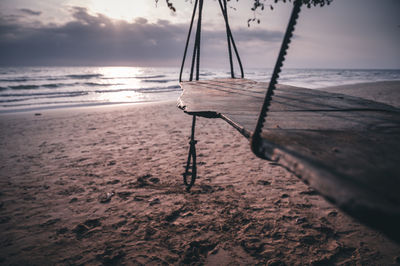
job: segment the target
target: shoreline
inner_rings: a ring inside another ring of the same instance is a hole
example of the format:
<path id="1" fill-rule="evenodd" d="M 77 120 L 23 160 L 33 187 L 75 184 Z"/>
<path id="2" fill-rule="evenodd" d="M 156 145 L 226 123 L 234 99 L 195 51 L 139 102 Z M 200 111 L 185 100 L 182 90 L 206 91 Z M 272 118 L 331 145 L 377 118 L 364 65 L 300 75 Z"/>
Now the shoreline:
<path id="1" fill-rule="evenodd" d="M 366 82 L 360 83 L 356 83 L 313 89 L 335 93 L 339 93 L 371 100 L 391 105 L 397 108 L 400 108 L 400 80 L 390 80 L 386 81 Z M 125 102 L 117 103 L 109 102 L 86 104 L 60 105 L 61 106 L 47 106 L 16 109 L 6 109 L 0 110 L 0 116 L 17 113 L 26 113 L 56 110 L 67 110 L 91 108 L 107 108 L 111 106 L 127 106 L 141 104 L 148 104 L 168 102 L 172 102 L 175 100 L 169 99 L 164 100 L 153 100 L 133 102 Z M 377 85 L 379 89 L 376 88 Z"/>
<path id="2" fill-rule="evenodd" d="M 0 116 L 4 115 L 4 116 L 16 114 L 28 114 L 44 112 L 65 112 L 70 111 L 72 112 L 90 110 L 99 110 L 103 109 L 106 110 L 118 108 L 127 108 L 135 106 L 148 105 L 153 105 L 177 102 L 173 100 L 161 100 L 159 101 L 145 101 L 126 103 L 125 102 L 121 103 L 105 103 L 83 104 L 69 105 L 46 107 L 30 108 L 24 109 L 12 110 L 0 111 Z"/>

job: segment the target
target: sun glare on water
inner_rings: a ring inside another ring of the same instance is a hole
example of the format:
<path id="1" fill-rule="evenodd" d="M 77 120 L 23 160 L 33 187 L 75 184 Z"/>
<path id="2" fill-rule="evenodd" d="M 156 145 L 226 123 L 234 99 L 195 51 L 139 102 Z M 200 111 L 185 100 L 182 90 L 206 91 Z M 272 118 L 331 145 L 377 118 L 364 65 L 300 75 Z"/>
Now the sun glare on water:
<path id="1" fill-rule="evenodd" d="M 103 75 L 107 77 L 119 78 L 130 77 L 135 77 L 142 74 L 144 70 L 142 68 L 138 67 L 102 67 L 97 71 Z"/>
<path id="2" fill-rule="evenodd" d="M 141 95 L 133 90 L 141 87 L 141 80 L 134 78 L 143 75 L 143 69 L 139 67 L 102 67 L 97 70 L 104 78 L 109 80 L 112 83 L 117 84 L 114 86 L 110 86 L 110 90 L 109 93 L 99 95 L 97 100 L 116 103 L 131 102 L 139 101 L 141 99 Z M 114 90 L 116 92 L 111 92 Z"/>
<path id="3" fill-rule="evenodd" d="M 151 8 L 154 8 L 155 2 L 152 0 L 112 0 L 114 1 L 108 0 L 93 0 L 89 2 L 89 7 L 92 12 L 100 13 L 105 15 L 111 18 L 122 20 L 131 21 L 139 17 L 147 17 Z"/>

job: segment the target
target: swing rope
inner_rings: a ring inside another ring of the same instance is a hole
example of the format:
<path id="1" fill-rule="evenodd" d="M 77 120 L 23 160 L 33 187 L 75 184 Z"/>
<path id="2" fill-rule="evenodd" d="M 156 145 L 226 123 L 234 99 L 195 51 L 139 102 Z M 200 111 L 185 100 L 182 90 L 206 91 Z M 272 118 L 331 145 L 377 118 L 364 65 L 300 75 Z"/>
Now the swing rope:
<path id="1" fill-rule="evenodd" d="M 221 0 L 218 0 L 224 19 L 225 20 L 227 37 L 228 41 L 228 45 L 229 53 L 231 68 L 231 77 L 234 78 L 233 65 L 231 46 L 230 44 L 232 44 L 239 66 L 241 74 L 241 78 L 244 78 L 244 74 L 243 67 L 237 48 L 229 25 L 226 0 L 223 0 L 224 2 L 224 6 L 221 1 Z"/>
<path id="2" fill-rule="evenodd" d="M 231 37 L 229 33 L 229 24 L 227 14 L 227 5 L 226 0 L 223 1 L 223 6 L 222 8 L 221 0 L 219 0 L 219 4 L 221 8 L 222 13 L 224 17 L 226 28 L 226 33 L 228 48 L 229 60 L 230 64 L 231 78 L 235 78 L 233 64 L 232 52 L 231 41 Z"/>
<path id="3" fill-rule="evenodd" d="M 193 24 L 197 8 L 198 2 L 198 0 L 195 1 L 197 2 L 195 2 L 192 16 L 191 21 L 187 38 L 185 48 L 182 62 L 180 72 L 179 78 L 179 82 L 182 82 L 182 77 L 185 61 L 187 53 L 188 47 L 190 40 Z"/>
<path id="4" fill-rule="evenodd" d="M 193 28 L 194 21 L 196 17 L 196 11 L 197 13 L 197 25 L 194 44 L 194 48 L 192 56 L 191 63 L 189 81 L 193 81 L 194 71 L 196 70 L 195 80 L 199 80 L 200 62 L 201 32 L 202 20 L 203 6 L 204 0 L 195 0 L 194 6 L 189 29 L 186 41 L 180 72 L 179 78 L 179 82 L 182 82 L 182 77 L 188 50 L 189 45 Z M 237 62 L 239 66 L 241 74 L 241 78 L 244 78 L 244 74 L 243 67 L 236 44 L 233 37 L 229 24 L 227 8 L 227 0 L 218 0 L 219 5 L 225 22 L 230 65 L 231 75 L 232 79 L 235 77 L 234 72 L 232 46 L 234 52 L 236 56 Z"/>
<path id="5" fill-rule="evenodd" d="M 254 153 L 258 156 L 264 158 L 265 156 L 263 152 L 262 141 L 261 135 L 264 124 L 266 120 L 272 98 L 280 74 L 291 39 L 301 10 L 302 0 L 294 0 L 294 6 L 288 25 L 279 53 L 268 88 L 258 120 L 251 141 L 251 148 Z"/>
<path id="6" fill-rule="evenodd" d="M 194 49 L 192 57 L 192 63 L 191 67 L 190 78 L 189 80 L 192 81 L 193 79 L 193 74 L 195 63 L 196 60 L 196 80 L 199 80 L 200 57 L 200 53 L 201 33 L 202 14 L 203 8 L 203 0 L 199 0 L 199 11 L 198 15 L 197 26 L 195 42 Z"/>
<path id="7" fill-rule="evenodd" d="M 182 82 L 182 76 L 187 54 L 193 28 L 195 18 L 197 12 L 197 25 L 190 69 L 189 81 L 193 81 L 194 75 L 194 71 L 196 71 L 195 76 L 195 80 L 199 80 L 200 72 L 199 74 L 200 66 L 200 56 L 202 16 L 204 0 L 196 0 L 194 5 L 193 12 L 185 46 L 185 48 L 179 76 L 179 82 Z M 183 181 L 186 187 L 188 192 L 195 182 L 197 176 L 196 155 L 196 146 L 195 133 L 196 115 L 193 115 L 192 126 L 188 158 L 183 176 Z M 241 78 L 245 77 L 244 76 L 243 68 L 240 57 L 229 26 L 227 7 L 227 0 L 218 0 L 225 23 L 230 65 L 231 77 L 235 78 L 234 72 L 232 46 L 235 53 L 241 72 Z M 190 176 L 190 182 L 188 179 Z"/>

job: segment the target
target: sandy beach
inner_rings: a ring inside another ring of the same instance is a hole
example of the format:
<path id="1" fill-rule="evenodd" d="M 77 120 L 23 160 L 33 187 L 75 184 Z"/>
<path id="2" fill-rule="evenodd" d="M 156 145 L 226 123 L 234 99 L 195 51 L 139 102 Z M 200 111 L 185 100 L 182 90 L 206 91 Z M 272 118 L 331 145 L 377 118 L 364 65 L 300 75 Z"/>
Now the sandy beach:
<path id="1" fill-rule="evenodd" d="M 199 177 L 190 193 L 185 192 L 182 182 L 182 175 L 187 157 L 191 118 L 176 107 L 176 101 L 130 105 L 52 110 L 0 115 L 0 264 L 5 265 L 121 265 L 199 264 L 214 265 L 332 265 L 385 265 L 400 264 L 400 246 L 381 234 L 359 223 L 329 203 L 296 177 L 278 165 L 255 157 L 250 150 L 248 141 L 221 119 L 199 119 L 196 133 Z M 399 82 L 392 82 L 383 102 L 396 106 L 399 102 Z M 371 99 L 378 100 L 382 98 L 373 96 L 365 84 L 357 87 L 358 92 L 363 87 Z"/>

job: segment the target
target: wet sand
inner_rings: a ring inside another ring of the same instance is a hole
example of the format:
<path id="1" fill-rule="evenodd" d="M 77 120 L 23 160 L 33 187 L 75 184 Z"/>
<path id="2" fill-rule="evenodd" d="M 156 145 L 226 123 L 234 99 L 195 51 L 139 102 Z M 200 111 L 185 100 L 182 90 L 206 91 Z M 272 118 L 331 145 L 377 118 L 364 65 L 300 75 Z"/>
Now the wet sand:
<path id="1" fill-rule="evenodd" d="M 188 148 L 191 118 L 176 108 L 174 102 L 109 107 L 56 110 L 0 115 L 0 264 L 11 265 L 130 264 L 136 265 L 171 264 L 245 265 L 252 264 L 282 265 L 287 264 L 363 264 L 384 265 L 400 263 L 400 247 L 381 234 L 360 224 L 327 202 L 314 191 L 280 166 L 257 158 L 250 151 L 248 141 L 222 120 L 199 118 L 196 133 L 199 177 L 190 193 L 185 192 L 182 179 Z"/>

